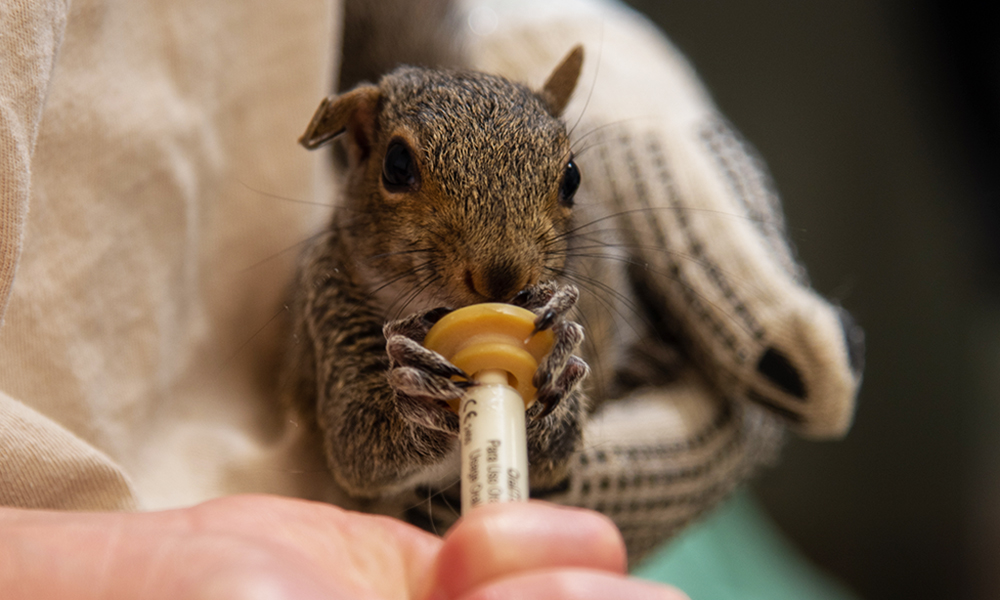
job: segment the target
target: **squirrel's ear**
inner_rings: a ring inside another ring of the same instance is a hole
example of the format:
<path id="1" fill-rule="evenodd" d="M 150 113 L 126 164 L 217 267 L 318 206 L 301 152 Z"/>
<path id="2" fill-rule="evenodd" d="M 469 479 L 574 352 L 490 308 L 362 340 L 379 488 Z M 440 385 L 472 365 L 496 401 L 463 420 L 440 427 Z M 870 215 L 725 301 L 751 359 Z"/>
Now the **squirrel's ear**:
<path id="1" fill-rule="evenodd" d="M 369 132 L 373 123 L 375 107 L 379 96 L 379 89 L 372 85 L 362 85 L 344 94 L 327 97 L 321 102 L 304 134 L 299 138 L 299 143 L 309 150 L 314 150 L 324 145 L 349 128 L 358 130 L 352 132 L 360 145 L 366 146 Z"/>
<path id="2" fill-rule="evenodd" d="M 584 55 L 583 45 L 576 45 L 555 69 L 546 81 L 540 93 L 547 104 L 553 116 L 560 116 L 568 103 L 572 93 L 575 88 L 581 71 Z"/>

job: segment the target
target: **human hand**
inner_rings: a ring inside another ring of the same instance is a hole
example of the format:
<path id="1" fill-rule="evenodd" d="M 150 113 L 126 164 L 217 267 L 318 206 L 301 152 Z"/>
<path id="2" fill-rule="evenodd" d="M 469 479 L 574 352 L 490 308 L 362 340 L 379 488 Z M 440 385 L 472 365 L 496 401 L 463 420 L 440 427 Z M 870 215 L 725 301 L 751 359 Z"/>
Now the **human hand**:
<path id="1" fill-rule="evenodd" d="M 11 600 L 94 600 L 123 598 L 216 600 L 315 599 L 486 600 L 505 597 L 585 600 L 591 598 L 630 598 L 683 600 L 684 596 L 671 588 L 624 577 L 625 549 L 614 525 L 595 513 L 534 502 L 481 507 L 462 519 L 443 540 L 392 518 L 350 512 L 330 505 L 269 496 L 236 496 L 214 500 L 190 508 L 150 513 L 80 513 L 0 509 L 0 597 Z"/>

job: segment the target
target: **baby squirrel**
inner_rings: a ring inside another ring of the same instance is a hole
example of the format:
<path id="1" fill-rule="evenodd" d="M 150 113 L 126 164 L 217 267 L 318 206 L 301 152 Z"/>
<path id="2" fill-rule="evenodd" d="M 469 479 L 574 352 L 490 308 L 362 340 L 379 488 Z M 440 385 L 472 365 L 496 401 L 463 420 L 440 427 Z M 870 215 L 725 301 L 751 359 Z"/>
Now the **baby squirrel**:
<path id="1" fill-rule="evenodd" d="M 420 344 L 429 327 L 449 310 L 480 302 L 511 302 L 535 311 L 537 329 L 553 329 L 557 343 L 534 376 L 539 400 L 527 414 L 531 486 L 542 489 L 560 482 L 581 436 L 581 421 L 591 406 L 578 386 L 590 369 L 574 353 L 583 338 L 581 326 L 568 319 L 578 299 L 577 288 L 560 282 L 560 275 L 573 253 L 574 196 L 581 182 L 565 125 L 559 120 L 579 77 L 584 49 L 577 47 L 563 60 L 538 92 L 500 77 L 477 72 L 403 67 L 384 76 L 377 85 L 365 84 L 322 103 L 302 140 L 307 148 L 314 149 L 343 134 L 347 152 L 346 201 L 305 255 L 292 308 L 296 339 L 286 367 L 297 404 L 314 417 L 323 437 L 325 456 L 337 484 L 352 497 L 387 497 L 442 476 L 437 467 L 457 468 L 457 461 L 447 461 L 457 445 L 458 419 L 444 401 L 462 396 L 466 374 Z M 392 320 L 407 311 L 413 316 Z"/>
<path id="2" fill-rule="evenodd" d="M 314 426 L 334 481 L 357 507 L 396 514 L 433 529 L 447 525 L 450 511 L 430 510 L 458 486 L 457 418 L 444 401 L 461 396 L 467 375 L 420 344 L 431 325 L 450 310 L 484 301 L 511 302 L 536 313 L 536 328 L 553 330 L 557 342 L 535 375 L 540 400 L 527 413 L 531 495 L 601 510 L 616 520 L 634 561 L 728 494 L 760 464 L 773 458 L 785 427 L 815 438 L 843 435 L 850 423 L 863 361 L 863 337 L 847 313 L 814 294 L 786 242 L 777 197 L 768 190 L 766 171 L 714 110 L 684 130 L 618 123 L 613 131 L 597 123 L 595 155 L 575 156 L 562 115 L 579 78 L 584 51 L 575 47 L 537 91 L 503 78 L 473 71 L 403 67 L 322 102 L 301 141 L 310 150 L 340 137 L 345 164 L 343 202 L 303 255 L 290 304 L 292 336 L 284 370 L 285 392 Z M 664 146 L 679 141 L 683 151 L 669 157 Z M 595 176 L 580 171 L 584 161 Z"/>

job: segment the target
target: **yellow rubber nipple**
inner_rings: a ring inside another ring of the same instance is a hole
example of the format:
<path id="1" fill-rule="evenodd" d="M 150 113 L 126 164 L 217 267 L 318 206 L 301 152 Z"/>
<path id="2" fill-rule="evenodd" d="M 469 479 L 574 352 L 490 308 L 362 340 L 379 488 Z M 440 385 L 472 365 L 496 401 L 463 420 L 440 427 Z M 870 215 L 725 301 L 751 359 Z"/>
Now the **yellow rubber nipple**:
<path id="1" fill-rule="evenodd" d="M 548 330 L 533 333 L 536 315 L 526 309 L 502 303 L 483 303 L 469 306 L 453 311 L 438 321 L 427 334 L 424 342 L 424 346 L 441 354 L 453 364 L 475 378 L 476 373 L 486 370 L 502 370 L 508 374 L 508 385 L 515 389 L 522 398 L 527 409 L 534 401 L 536 392 L 532 379 L 542 358 L 551 350 L 555 336 Z"/>

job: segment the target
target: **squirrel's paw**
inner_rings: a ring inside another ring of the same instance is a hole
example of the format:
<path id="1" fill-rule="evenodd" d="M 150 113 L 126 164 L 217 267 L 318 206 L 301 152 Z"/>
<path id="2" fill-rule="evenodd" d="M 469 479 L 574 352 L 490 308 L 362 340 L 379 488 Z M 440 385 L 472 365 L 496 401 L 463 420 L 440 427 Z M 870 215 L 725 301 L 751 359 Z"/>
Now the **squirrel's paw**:
<path id="1" fill-rule="evenodd" d="M 584 339 L 583 328 L 577 323 L 567 319 L 580 296 L 576 287 L 545 283 L 524 290 L 512 301 L 536 314 L 535 331 L 552 330 L 555 339 L 552 349 L 541 361 L 532 381 L 537 389 L 536 401 L 527 412 L 527 431 L 532 489 L 541 490 L 559 485 L 565 478 L 569 463 L 580 442 L 587 402 L 578 384 L 589 374 L 589 366 L 574 354 Z"/>
<path id="2" fill-rule="evenodd" d="M 544 407 L 543 411 L 530 415 L 535 419 L 541 419 L 550 414 L 568 394 L 574 391 L 578 385 L 589 373 L 589 367 L 582 359 L 573 354 L 583 340 L 583 329 L 578 323 L 567 321 L 560 321 L 551 329 L 555 335 L 555 342 L 550 352 L 542 361 L 531 382 L 538 390 L 536 397 L 537 402 Z"/>
<path id="3" fill-rule="evenodd" d="M 553 348 L 543 360 L 533 378 L 533 384 L 538 389 L 537 400 L 542 408 L 531 415 L 534 419 L 540 419 L 550 414 L 559 404 L 589 373 L 589 368 L 580 358 L 573 355 L 583 340 L 583 330 L 580 324 L 564 319 L 575 305 L 579 297 L 579 290 L 571 285 L 559 285 L 550 281 L 523 290 L 514 298 L 513 303 L 532 311 L 536 315 L 535 326 L 536 331 L 551 329 L 556 338 Z"/>
<path id="4" fill-rule="evenodd" d="M 445 308 L 387 323 L 383 330 L 387 340 L 386 350 L 390 360 L 389 383 L 395 392 L 398 407 L 405 418 L 421 426 L 458 434 L 458 416 L 446 406 L 446 402 L 460 398 L 468 384 L 464 381 L 452 381 L 452 375 L 468 379 L 467 375 L 438 353 L 425 348 L 421 343 L 430 327 L 449 311 Z"/>

